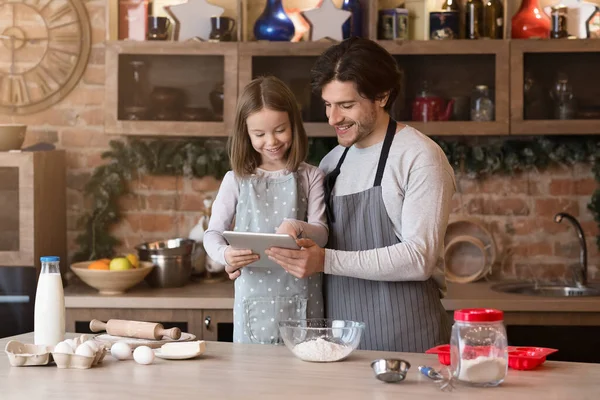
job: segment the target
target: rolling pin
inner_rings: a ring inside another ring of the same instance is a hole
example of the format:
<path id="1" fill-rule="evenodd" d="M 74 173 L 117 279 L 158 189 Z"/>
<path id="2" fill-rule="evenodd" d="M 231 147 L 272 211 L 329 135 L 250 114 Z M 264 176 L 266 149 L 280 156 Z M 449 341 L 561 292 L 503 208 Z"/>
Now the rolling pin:
<path id="1" fill-rule="evenodd" d="M 134 338 L 159 340 L 166 336 L 177 341 L 181 336 L 181 330 L 176 327 L 168 329 L 165 329 L 163 325 L 159 323 L 154 323 L 146 322 L 111 319 L 105 323 L 95 319 L 90 322 L 90 330 L 93 332 L 99 332 L 105 330 L 109 334 L 115 336 L 131 337 Z"/>

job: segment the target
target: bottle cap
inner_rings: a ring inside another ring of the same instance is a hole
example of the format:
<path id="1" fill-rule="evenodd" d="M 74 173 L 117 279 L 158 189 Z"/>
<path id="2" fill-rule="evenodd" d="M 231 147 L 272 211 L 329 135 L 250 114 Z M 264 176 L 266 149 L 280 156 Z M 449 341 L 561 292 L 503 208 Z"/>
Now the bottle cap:
<path id="1" fill-rule="evenodd" d="M 503 321 L 503 312 L 499 310 L 493 309 L 479 308 L 474 309 L 466 309 L 456 310 L 454 313 L 454 318 L 456 321 L 473 322 L 488 322 Z"/>
<path id="2" fill-rule="evenodd" d="M 41 258 L 40 256 L 40 261 L 43 262 L 56 262 L 60 261 L 60 257 L 56 256 L 42 256 Z"/>

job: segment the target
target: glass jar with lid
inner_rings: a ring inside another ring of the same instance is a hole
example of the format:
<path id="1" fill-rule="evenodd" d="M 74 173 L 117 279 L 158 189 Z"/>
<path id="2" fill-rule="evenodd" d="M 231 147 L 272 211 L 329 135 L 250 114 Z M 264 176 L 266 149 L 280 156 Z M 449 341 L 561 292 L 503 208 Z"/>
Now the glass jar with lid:
<path id="1" fill-rule="evenodd" d="M 462 309 L 455 311 L 454 316 L 455 322 L 453 326 L 450 344 L 451 348 L 451 365 L 454 377 L 461 382 L 476 386 L 497 386 L 505 380 L 508 368 L 507 336 L 503 321 L 503 312 L 495 309 Z"/>
<path id="2" fill-rule="evenodd" d="M 488 86 L 484 85 L 477 85 L 475 89 L 471 98 L 471 121 L 494 121 L 494 104 L 489 92 Z"/>

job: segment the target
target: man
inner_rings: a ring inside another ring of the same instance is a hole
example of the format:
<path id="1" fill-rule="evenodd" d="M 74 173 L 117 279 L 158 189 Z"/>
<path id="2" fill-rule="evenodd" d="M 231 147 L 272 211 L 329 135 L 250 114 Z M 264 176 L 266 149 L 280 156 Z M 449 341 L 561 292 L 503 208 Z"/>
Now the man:
<path id="1" fill-rule="evenodd" d="M 352 38 L 330 48 L 321 55 L 311 72 L 313 90 L 324 99 L 329 124 L 334 127 L 339 143 L 322 161 L 320 167 L 326 172 L 325 187 L 330 233 L 327 248 L 323 249 L 306 239 L 298 239 L 301 250 L 273 248 L 268 252 L 269 257 L 296 277 L 306 277 L 318 272 L 325 272 L 325 297 L 327 318 L 364 321 L 366 325 L 360 349 L 394 351 L 422 352 L 429 348 L 449 341 L 450 322 L 440 300 L 440 287 L 432 278 L 435 268 L 442 263 L 443 242 L 450 211 L 451 199 L 455 191 L 454 173 L 443 151 L 430 139 L 412 127 L 397 123 L 390 118 L 388 112 L 398 93 L 400 76 L 395 60 L 388 52 L 373 41 L 360 38 Z"/>

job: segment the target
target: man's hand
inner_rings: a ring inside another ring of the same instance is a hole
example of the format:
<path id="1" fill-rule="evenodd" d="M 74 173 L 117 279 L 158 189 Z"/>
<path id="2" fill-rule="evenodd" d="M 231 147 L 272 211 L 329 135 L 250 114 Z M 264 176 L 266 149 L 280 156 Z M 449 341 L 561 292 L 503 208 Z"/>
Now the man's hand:
<path id="1" fill-rule="evenodd" d="M 228 247 L 225 251 L 225 259 L 227 263 L 225 270 L 229 276 L 230 280 L 234 280 L 241 275 L 240 269 L 247 265 L 256 261 L 259 259 L 259 255 L 252 253 L 252 249 L 235 249 Z"/>
<path id="2" fill-rule="evenodd" d="M 297 278 L 304 278 L 312 275 L 316 273 L 324 271 L 325 249 L 321 248 L 313 241 L 309 239 L 297 239 L 296 242 L 301 248 L 300 250 L 295 250 L 273 247 L 265 251 L 271 260 L 281 265 L 284 269 Z"/>

